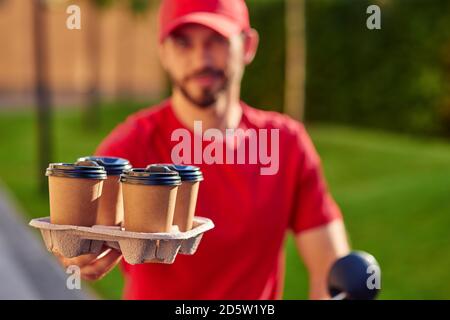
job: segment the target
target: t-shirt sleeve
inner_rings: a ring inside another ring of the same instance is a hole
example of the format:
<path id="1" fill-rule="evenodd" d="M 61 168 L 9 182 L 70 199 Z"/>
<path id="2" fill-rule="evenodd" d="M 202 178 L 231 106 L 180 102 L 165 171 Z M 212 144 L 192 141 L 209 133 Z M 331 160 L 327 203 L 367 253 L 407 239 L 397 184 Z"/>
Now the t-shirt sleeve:
<path id="1" fill-rule="evenodd" d="M 290 221 L 290 229 L 296 234 L 311 229 L 325 225 L 336 219 L 342 219 L 341 211 L 330 194 L 325 179 L 321 165 L 321 160 L 310 138 L 303 125 L 298 125 L 295 131 L 294 144 L 297 149 L 298 155 L 294 165 L 296 169 L 296 185 L 294 197 L 294 206 Z"/>

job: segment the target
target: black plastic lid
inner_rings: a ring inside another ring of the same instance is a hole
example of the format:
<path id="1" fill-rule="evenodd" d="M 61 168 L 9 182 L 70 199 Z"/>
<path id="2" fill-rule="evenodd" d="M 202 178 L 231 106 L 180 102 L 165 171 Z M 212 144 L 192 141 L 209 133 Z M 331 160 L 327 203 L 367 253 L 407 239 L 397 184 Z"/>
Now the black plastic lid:
<path id="1" fill-rule="evenodd" d="M 120 175 L 124 170 L 128 170 L 132 167 L 130 164 L 129 160 L 121 158 L 113 157 L 104 157 L 91 156 L 87 157 L 83 157 L 78 159 L 78 161 L 94 161 L 98 163 L 100 165 L 104 167 L 108 175 Z"/>
<path id="2" fill-rule="evenodd" d="M 120 181 L 124 183 L 136 184 L 143 185 L 158 185 L 177 186 L 181 184 L 181 180 L 178 172 L 171 170 L 166 166 L 161 165 L 149 167 L 145 169 L 130 169 L 123 172 L 120 177 Z"/>
<path id="3" fill-rule="evenodd" d="M 79 161 L 73 164 L 65 163 L 56 163 L 50 164 L 46 171 L 46 176 L 65 177 L 69 178 L 73 178 L 94 179 L 103 180 L 107 178 L 106 170 L 101 166 L 97 163 L 93 161 Z"/>
<path id="4" fill-rule="evenodd" d="M 194 166 L 190 165 L 186 165 L 164 164 L 159 164 L 156 166 L 165 166 L 174 171 L 177 171 L 180 176 L 182 181 L 193 182 L 204 181 L 203 176 L 201 171 L 199 167 Z M 149 165 L 147 168 L 151 167 L 156 165 Z"/>

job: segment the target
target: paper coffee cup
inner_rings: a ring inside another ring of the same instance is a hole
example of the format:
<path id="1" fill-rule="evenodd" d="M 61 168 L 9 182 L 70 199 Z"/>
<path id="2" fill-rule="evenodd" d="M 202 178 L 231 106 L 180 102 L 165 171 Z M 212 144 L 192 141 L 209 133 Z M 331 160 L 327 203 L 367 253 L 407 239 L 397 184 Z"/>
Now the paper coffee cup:
<path id="1" fill-rule="evenodd" d="M 50 164 L 46 172 L 49 180 L 50 218 L 51 223 L 65 225 L 88 226 L 93 226 L 96 222 L 99 201 L 102 191 L 103 182 L 106 178 L 106 171 L 96 163 L 91 161 L 86 161 L 73 164 L 61 163 Z"/>
<path id="2" fill-rule="evenodd" d="M 122 189 L 120 181 L 120 175 L 125 170 L 132 169 L 129 161 L 125 159 L 112 157 L 101 157 L 91 156 L 89 157 L 84 157 L 77 160 L 80 161 L 94 161 L 104 167 L 107 173 L 107 178 L 103 184 L 102 194 L 99 201 L 96 225 L 102 225 L 113 226 L 120 225 L 123 221 L 124 211 L 123 204 Z"/>
<path id="3" fill-rule="evenodd" d="M 170 232 L 172 225 L 178 187 L 181 183 L 179 174 L 165 166 L 156 166 L 146 169 L 133 169 L 125 171 L 121 176 L 121 180 L 124 204 L 124 229 L 128 231 L 149 233 L 166 232 Z"/>
<path id="4" fill-rule="evenodd" d="M 177 225 L 182 232 L 188 231 L 192 229 L 196 206 L 200 182 L 203 181 L 203 175 L 199 168 L 195 166 L 188 166 L 168 164 L 166 165 L 170 169 L 179 173 L 182 183 L 178 189 L 173 224 Z"/>

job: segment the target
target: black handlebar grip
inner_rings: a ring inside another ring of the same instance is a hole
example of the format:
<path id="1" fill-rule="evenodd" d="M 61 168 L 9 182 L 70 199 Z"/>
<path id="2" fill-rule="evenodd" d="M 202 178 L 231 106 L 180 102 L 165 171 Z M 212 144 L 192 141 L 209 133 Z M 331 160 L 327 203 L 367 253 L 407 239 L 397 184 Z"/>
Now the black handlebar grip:
<path id="1" fill-rule="evenodd" d="M 346 300 L 371 300 L 375 299 L 380 290 L 381 278 L 381 273 L 379 265 L 375 258 L 366 252 L 358 251 L 352 253 L 337 260 L 333 265 L 329 273 L 328 280 L 328 289 L 331 296 L 334 297 L 339 296 Z"/>

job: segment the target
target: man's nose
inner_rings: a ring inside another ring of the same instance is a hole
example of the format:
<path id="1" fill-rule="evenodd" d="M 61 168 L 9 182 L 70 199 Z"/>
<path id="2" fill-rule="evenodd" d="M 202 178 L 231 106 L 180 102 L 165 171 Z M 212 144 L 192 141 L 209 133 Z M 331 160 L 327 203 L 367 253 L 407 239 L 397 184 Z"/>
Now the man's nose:
<path id="1" fill-rule="evenodd" d="M 199 70 L 212 66 L 212 60 L 213 62 L 211 51 L 206 45 L 202 44 L 198 44 L 194 47 L 193 54 L 193 65 L 194 69 Z"/>

